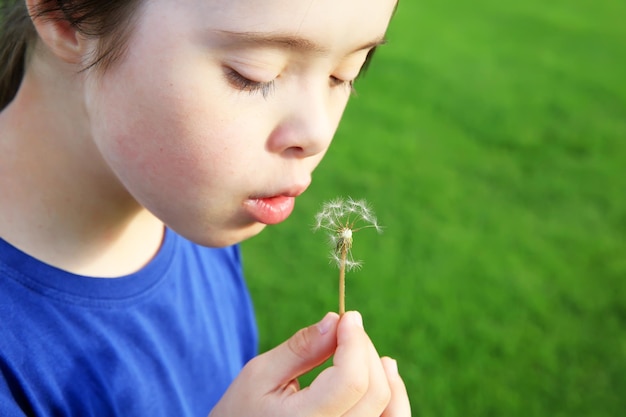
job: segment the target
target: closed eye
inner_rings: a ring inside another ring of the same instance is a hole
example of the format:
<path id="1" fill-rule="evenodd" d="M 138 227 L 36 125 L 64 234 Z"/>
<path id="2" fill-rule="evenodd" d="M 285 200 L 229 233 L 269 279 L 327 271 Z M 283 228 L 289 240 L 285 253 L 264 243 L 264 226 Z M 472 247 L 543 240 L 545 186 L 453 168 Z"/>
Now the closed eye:
<path id="1" fill-rule="evenodd" d="M 339 78 L 335 76 L 330 76 L 329 81 L 331 87 L 343 87 L 350 91 L 351 93 L 355 93 L 354 84 L 354 80 L 344 80 Z"/>
<path id="2" fill-rule="evenodd" d="M 231 68 L 225 68 L 225 75 L 226 79 L 231 86 L 240 91 L 248 92 L 251 94 L 255 94 L 260 93 L 265 99 L 274 91 L 275 85 L 275 81 L 273 80 L 267 82 L 255 81 L 248 78 Z"/>

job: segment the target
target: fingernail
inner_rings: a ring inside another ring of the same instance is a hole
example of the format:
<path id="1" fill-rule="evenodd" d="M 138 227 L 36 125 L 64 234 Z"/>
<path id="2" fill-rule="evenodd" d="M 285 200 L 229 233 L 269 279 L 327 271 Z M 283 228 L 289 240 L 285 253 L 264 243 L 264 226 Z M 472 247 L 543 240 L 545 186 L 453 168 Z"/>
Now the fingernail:
<path id="1" fill-rule="evenodd" d="M 332 313 L 327 313 L 326 315 L 316 326 L 320 334 L 323 335 L 327 333 L 331 328 L 334 321 L 334 318 Z"/>
<path id="2" fill-rule="evenodd" d="M 397 375 L 399 374 L 397 361 L 395 359 L 391 359 L 391 357 L 389 363 L 390 367 L 390 371 L 395 375 Z"/>

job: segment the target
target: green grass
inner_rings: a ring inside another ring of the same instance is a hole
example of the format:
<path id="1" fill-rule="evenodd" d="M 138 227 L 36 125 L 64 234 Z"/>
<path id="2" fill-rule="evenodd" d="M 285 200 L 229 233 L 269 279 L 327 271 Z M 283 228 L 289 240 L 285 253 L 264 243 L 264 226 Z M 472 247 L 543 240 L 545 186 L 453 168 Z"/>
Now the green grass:
<path id="1" fill-rule="evenodd" d="M 314 215 L 323 201 L 341 195 L 369 199 L 386 229 L 384 235 L 362 232 L 355 236 L 354 254 L 365 261 L 363 270 L 348 275 L 348 308 L 363 312 L 366 328 L 382 354 L 397 358 L 411 397 L 414 416 L 576 416 L 593 417 L 621 415 L 626 409 L 626 58 L 626 2 L 616 0 L 527 2 L 437 0 L 433 1 L 402 1 L 389 33 L 390 44 L 378 53 L 368 75 L 356 85 L 360 93 L 351 103 L 330 152 L 317 171 L 311 189 L 301 198 L 292 218 L 244 244 L 245 268 L 258 313 L 262 351 L 273 347 L 304 326 L 319 320 L 326 311 L 336 309 L 336 269 L 328 265 L 324 237 L 309 231 Z"/>

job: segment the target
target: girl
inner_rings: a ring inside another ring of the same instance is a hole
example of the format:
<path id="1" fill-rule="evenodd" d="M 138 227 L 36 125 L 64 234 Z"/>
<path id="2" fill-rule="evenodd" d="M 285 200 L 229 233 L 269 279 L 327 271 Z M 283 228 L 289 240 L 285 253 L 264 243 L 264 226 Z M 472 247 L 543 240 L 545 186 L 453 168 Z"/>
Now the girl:
<path id="1" fill-rule="evenodd" d="M 331 142 L 356 77 L 384 36 L 397 0 L 30 0 L 7 2 L 0 41 L 0 349 L 0 415 L 5 416 L 314 416 L 364 416 L 409 417 L 410 411 L 406 391 L 392 359 L 380 358 L 364 330 L 358 313 L 328 314 L 319 324 L 304 329 L 276 348 L 255 358 L 256 332 L 251 305 L 243 280 L 237 243 L 288 217 Z M 309 388 L 300 390 L 296 379 L 334 354 L 334 365 L 321 373 Z"/>

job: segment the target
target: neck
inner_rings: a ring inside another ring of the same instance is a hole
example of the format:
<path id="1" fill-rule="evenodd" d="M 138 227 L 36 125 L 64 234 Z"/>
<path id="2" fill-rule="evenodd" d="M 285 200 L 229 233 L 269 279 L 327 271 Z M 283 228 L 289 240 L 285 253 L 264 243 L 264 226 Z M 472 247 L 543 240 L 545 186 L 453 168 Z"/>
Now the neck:
<path id="1" fill-rule="evenodd" d="M 73 71 L 35 54 L 16 97 L 0 115 L 0 236 L 8 242 L 42 261 L 71 272 L 91 276 L 121 276 L 138 270 L 152 258 L 160 245 L 163 234 L 163 224 L 138 204 L 119 182 L 103 160 L 90 137 L 81 91 L 81 74 L 60 74 L 64 71 Z"/>

